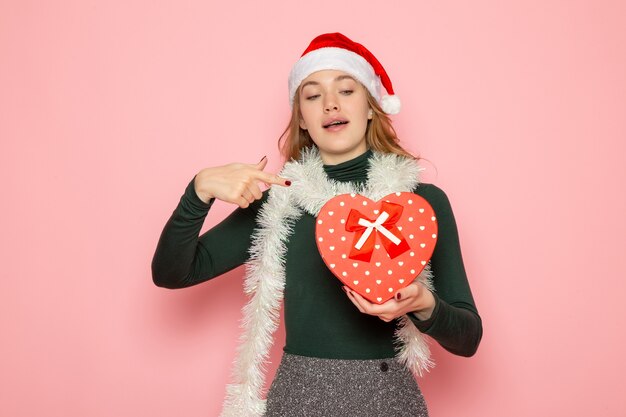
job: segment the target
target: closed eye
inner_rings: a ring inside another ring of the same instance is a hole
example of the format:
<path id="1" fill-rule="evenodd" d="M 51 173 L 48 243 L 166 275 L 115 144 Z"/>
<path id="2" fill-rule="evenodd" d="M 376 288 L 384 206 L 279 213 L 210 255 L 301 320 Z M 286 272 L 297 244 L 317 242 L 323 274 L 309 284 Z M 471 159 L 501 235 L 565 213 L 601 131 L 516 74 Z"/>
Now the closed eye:
<path id="1" fill-rule="evenodd" d="M 307 95 L 306 100 L 313 100 L 319 97 L 320 96 L 318 93 L 317 95 L 308 96 Z"/>
<path id="2" fill-rule="evenodd" d="M 353 93 L 353 90 L 343 90 L 339 92 L 344 95 L 349 95 Z"/>

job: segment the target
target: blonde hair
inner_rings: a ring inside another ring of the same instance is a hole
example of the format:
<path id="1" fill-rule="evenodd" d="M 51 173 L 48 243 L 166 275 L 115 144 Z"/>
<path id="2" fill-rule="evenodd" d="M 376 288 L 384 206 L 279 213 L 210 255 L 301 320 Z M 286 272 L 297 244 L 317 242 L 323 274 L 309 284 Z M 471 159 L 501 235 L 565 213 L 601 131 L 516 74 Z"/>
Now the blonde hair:
<path id="1" fill-rule="evenodd" d="M 368 121 L 365 135 L 367 147 L 372 150 L 384 153 L 392 153 L 413 159 L 417 159 L 407 151 L 399 144 L 399 140 L 390 119 L 370 93 L 365 88 L 368 104 L 373 109 L 372 119 Z M 300 110 L 299 105 L 300 87 L 296 90 L 293 102 L 291 118 L 287 126 L 279 138 L 279 148 L 286 161 L 293 159 L 296 160 L 300 159 L 302 149 L 314 146 L 315 145 L 308 131 L 300 127 Z"/>

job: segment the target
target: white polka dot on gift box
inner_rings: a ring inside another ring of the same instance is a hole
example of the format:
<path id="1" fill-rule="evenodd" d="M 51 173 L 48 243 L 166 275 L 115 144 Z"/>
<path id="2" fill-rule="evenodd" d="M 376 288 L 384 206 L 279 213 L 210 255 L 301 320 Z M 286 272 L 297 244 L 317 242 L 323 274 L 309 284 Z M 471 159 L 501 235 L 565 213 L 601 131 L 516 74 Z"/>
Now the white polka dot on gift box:
<path id="1" fill-rule="evenodd" d="M 345 194 L 339 195 L 328 201 L 321 209 L 316 220 L 316 243 L 323 259 L 331 272 L 347 286 L 373 303 L 381 304 L 393 297 L 398 290 L 410 284 L 427 264 L 435 247 L 438 233 L 436 215 L 426 200 L 414 193 L 398 192 L 386 196 L 378 201 L 374 201 L 358 194 Z M 355 237 L 358 232 L 346 230 L 347 220 L 352 209 L 358 211 L 363 216 L 357 216 L 370 222 L 370 226 L 359 226 L 364 230 L 371 229 L 371 257 L 369 262 L 362 259 L 355 259 L 350 255 L 356 242 Z M 371 223 L 375 223 L 383 214 L 383 201 L 402 206 L 402 212 L 395 224 L 372 227 Z M 408 249 L 402 253 L 393 257 L 387 252 L 386 247 L 395 245 L 388 239 L 385 245 L 381 227 L 397 238 L 403 239 L 408 245 Z"/>

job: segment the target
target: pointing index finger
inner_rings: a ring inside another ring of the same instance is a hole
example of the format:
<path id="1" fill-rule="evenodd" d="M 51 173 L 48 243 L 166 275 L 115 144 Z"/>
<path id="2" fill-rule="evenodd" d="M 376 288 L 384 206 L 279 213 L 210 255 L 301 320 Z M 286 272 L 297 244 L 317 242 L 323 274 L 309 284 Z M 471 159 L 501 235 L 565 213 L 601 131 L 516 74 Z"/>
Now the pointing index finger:
<path id="1" fill-rule="evenodd" d="M 283 186 L 291 186 L 291 181 L 274 174 L 262 171 L 257 171 L 255 174 L 255 178 L 266 183 L 268 186 L 273 184 Z"/>

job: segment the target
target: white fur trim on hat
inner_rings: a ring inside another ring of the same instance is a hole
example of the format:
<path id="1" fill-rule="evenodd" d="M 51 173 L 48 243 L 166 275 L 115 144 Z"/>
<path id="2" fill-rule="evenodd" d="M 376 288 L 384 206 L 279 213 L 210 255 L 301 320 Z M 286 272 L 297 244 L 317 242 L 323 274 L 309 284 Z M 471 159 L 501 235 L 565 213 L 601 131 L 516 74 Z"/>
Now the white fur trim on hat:
<path id="1" fill-rule="evenodd" d="M 325 70 L 338 70 L 346 72 L 354 77 L 367 88 L 371 95 L 380 103 L 381 93 L 381 83 L 373 68 L 365 58 L 358 54 L 343 48 L 329 47 L 314 50 L 301 57 L 292 68 L 288 81 L 290 106 L 292 106 L 296 90 L 300 86 L 301 82 L 311 74 L 318 71 Z"/>

